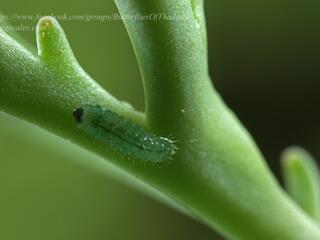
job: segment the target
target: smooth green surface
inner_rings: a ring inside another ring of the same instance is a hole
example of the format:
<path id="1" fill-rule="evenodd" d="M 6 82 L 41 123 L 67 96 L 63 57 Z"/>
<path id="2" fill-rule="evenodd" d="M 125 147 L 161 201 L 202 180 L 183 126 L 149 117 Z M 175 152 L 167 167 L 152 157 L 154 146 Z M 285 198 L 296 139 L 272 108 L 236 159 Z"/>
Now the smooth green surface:
<path id="1" fill-rule="evenodd" d="M 317 165 L 315 161 L 310 154 L 303 149 L 297 147 L 293 147 L 288 149 L 283 153 L 282 158 L 282 164 L 285 186 L 290 195 L 304 211 L 312 217 L 316 222 L 320 223 L 320 179 L 319 170 Z"/>
<path id="2" fill-rule="evenodd" d="M 214 233 L 206 227 L 150 198 L 136 190 L 128 187 L 134 185 L 139 186 L 133 178 L 113 167 L 107 161 L 44 130 L 38 127 L 0 112 L 0 196 L 0 239 L 11 240 L 86 240 L 90 239 L 99 240 L 112 239 L 116 240 L 167 239 L 181 239 L 194 240 L 194 236 L 204 239 L 216 239 Z M 159 224 L 162 228 L 159 233 Z"/>
<path id="3" fill-rule="evenodd" d="M 187 17 L 185 21 L 135 22 L 126 21 L 126 25 L 132 40 L 143 75 L 146 94 L 146 123 L 143 115 L 132 110 L 119 102 L 105 92 L 86 75 L 68 52 L 62 62 L 51 61 L 45 55 L 33 56 L 4 34 L 1 34 L 0 49 L 1 94 L 0 103 L 4 110 L 38 124 L 109 159 L 115 164 L 131 173 L 172 198 L 196 216 L 231 239 L 318 239 L 320 234 L 318 229 L 309 218 L 292 203 L 282 191 L 269 171 L 251 138 L 221 100 L 211 85 L 208 75 L 206 51 L 202 32 L 197 28 L 198 20 L 194 18 L 194 8 L 189 1 L 158 1 L 146 2 L 145 1 L 117 1 L 121 14 L 133 14 L 138 12 L 148 14 L 157 11 L 163 11 L 169 15 L 180 14 Z M 117 154 L 109 154 L 92 139 L 88 139 L 77 130 L 72 119 L 72 108 L 85 102 L 103 105 L 160 134 L 173 135 L 180 150 L 169 167 L 161 169 L 156 167 L 125 161 Z M 68 45 L 60 27 L 52 19 L 47 31 L 56 37 L 60 46 L 55 46 L 56 42 L 38 32 L 39 53 L 46 52 L 45 49 L 54 49 L 53 55 L 59 56 L 59 49 L 66 50 Z M 47 18 L 40 21 L 40 26 L 45 25 Z"/>

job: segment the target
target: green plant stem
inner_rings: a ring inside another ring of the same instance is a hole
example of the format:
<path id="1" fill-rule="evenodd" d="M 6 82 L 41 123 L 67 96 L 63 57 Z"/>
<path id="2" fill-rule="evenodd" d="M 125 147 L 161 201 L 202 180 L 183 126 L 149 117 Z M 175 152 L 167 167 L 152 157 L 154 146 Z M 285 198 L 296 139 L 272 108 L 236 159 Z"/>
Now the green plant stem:
<path id="1" fill-rule="evenodd" d="M 189 0 L 191 1 L 191 5 L 193 12 L 194 18 L 196 22 L 196 26 L 199 30 L 202 38 L 203 44 L 206 48 L 206 50 L 208 46 L 207 39 L 206 23 L 204 7 L 204 0 Z"/>
<path id="2" fill-rule="evenodd" d="M 284 151 L 282 158 L 282 166 L 285 185 L 287 190 L 290 195 L 299 206 L 317 222 L 320 223 L 320 176 L 318 167 L 315 161 L 310 154 L 301 148 L 295 147 L 291 147 Z"/>
<path id="3" fill-rule="evenodd" d="M 37 35 L 39 56 L 35 56 L 10 37 L 4 31 L 0 32 L 0 68 L 1 74 L 0 103 L 3 110 L 8 110 L 13 113 L 21 114 L 36 123 L 42 125 L 49 129 L 55 129 L 60 125 L 62 135 L 67 135 L 74 132 L 75 126 L 72 116 L 73 109 L 80 106 L 85 103 L 99 104 L 144 125 L 144 118 L 142 114 L 137 112 L 114 98 L 104 90 L 81 69 L 69 48 L 69 45 L 61 28 L 52 18 L 44 18 L 39 22 Z M 42 30 L 43 26 L 47 27 L 47 35 Z M 50 50 L 51 58 L 45 55 Z"/>
<path id="4" fill-rule="evenodd" d="M 177 137 L 178 145 L 180 149 L 172 166 L 165 173 L 165 178 L 159 171 L 150 173 L 150 178 L 160 175 L 154 180 L 158 188 L 165 192 L 169 193 L 227 236 L 236 239 L 299 239 L 310 238 L 315 239 L 319 237 L 319 230 L 292 203 L 283 193 L 271 174 L 251 138 L 221 100 L 219 96 L 212 87 L 207 72 L 207 57 L 206 43 L 198 27 L 198 21 L 194 17 L 194 11 L 196 4 L 202 4 L 201 1 L 170 1 L 155 0 L 147 3 L 142 0 L 115 0 L 121 15 L 134 15 L 139 14 L 147 16 L 153 13 L 164 12 L 169 16 L 181 15 L 187 20 L 181 21 L 124 21 L 133 44 L 139 63 L 145 86 L 147 110 L 147 120 L 151 127 L 162 134 L 172 134 Z M 306 224 L 312 229 L 305 232 Z"/>
<path id="5" fill-rule="evenodd" d="M 173 134 L 173 129 L 168 129 L 168 126 L 174 126 L 174 134 L 179 134 L 177 126 L 183 126 L 186 121 L 193 125 L 198 119 L 207 114 L 206 112 L 208 103 L 205 96 L 211 94 L 211 84 L 208 74 L 208 70 L 206 46 L 203 43 L 203 36 L 199 28 L 199 22 L 194 17 L 193 9 L 189 1 L 152 1 L 137 1 L 115 0 L 120 12 L 124 16 L 134 16 L 139 14 L 142 16 L 152 16 L 152 14 L 164 14 L 166 18 L 177 17 L 173 20 L 161 19 L 154 20 L 124 21 L 132 41 L 140 67 L 144 82 L 146 98 L 146 113 L 148 122 L 153 129 L 162 134 Z"/>
<path id="6" fill-rule="evenodd" d="M 206 45 L 194 14 L 194 7 L 189 0 L 156 0 L 152 1 L 138 0 L 116 0 L 117 5 L 122 15 L 148 14 L 160 12 L 170 15 L 183 15 L 185 20 L 178 21 L 131 21 L 127 19 L 125 23 L 133 43 L 143 77 L 146 95 L 146 116 L 123 105 L 100 87 L 83 71 L 75 60 L 60 26 L 52 18 L 45 18 L 40 21 L 37 35 L 40 56 L 34 56 L 9 37 L 4 32 L 0 33 L 0 106 L 3 110 L 41 126 L 110 160 L 113 164 L 135 176 L 169 197 L 197 218 L 216 229 L 229 239 L 251 240 L 291 240 L 320 239 L 320 231 L 310 218 L 287 197 L 275 180 L 250 136 L 223 102 L 212 86 L 208 75 L 206 50 Z M 163 167 L 125 159 L 98 143 L 96 139 L 87 137 L 77 127 L 72 118 L 72 110 L 84 104 L 99 104 L 163 136 L 169 135 L 175 140 L 179 149 L 170 163 Z"/>

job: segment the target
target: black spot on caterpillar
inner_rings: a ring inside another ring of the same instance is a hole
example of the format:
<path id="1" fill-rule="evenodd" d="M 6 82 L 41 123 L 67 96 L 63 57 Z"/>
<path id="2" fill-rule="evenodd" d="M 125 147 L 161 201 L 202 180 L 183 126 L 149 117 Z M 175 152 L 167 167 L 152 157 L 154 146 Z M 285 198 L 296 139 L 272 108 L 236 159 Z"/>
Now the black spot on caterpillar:
<path id="1" fill-rule="evenodd" d="M 129 159 L 135 159 L 147 162 L 158 163 L 163 162 L 171 158 L 174 153 L 176 148 L 172 140 L 158 136 L 115 113 L 107 109 L 103 109 L 100 105 L 85 105 L 78 108 L 73 111 L 73 117 L 83 131 L 105 145 L 109 149 Z"/>

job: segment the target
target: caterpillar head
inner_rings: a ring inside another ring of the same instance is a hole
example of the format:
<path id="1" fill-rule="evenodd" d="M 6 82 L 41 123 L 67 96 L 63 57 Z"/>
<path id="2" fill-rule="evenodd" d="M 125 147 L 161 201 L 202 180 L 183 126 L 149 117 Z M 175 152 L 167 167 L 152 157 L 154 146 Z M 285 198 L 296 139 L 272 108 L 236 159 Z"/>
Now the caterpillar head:
<path id="1" fill-rule="evenodd" d="M 80 108 L 74 109 L 73 113 L 73 117 L 74 119 L 77 123 L 81 123 L 83 121 L 84 113 L 84 109 L 82 107 L 78 107 Z"/>

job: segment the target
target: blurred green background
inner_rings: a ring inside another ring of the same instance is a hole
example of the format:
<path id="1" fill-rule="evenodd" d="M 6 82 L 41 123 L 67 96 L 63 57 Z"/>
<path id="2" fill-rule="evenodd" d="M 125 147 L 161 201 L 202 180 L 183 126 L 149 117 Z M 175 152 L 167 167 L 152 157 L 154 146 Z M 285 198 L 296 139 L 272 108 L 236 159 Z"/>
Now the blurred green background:
<path id="1" fill-rule="evenodd" d="M 125 181 L 119 181 L 123 176 L 101 159 L 79 148 L 32 125 L 0 113 L 0 239 L 11 240 L 64 240 L 111 239 L 115 240 L 174 239 L 221 239 L 212 231 L 202 224 L 178 213 L 126 185 Z M 320 61 L 320 3 L 312 0 L 301 1 L 295 0 L 261 1 L 247 0 L 241 1 L 207 0 L 206 5 L 211 76 L 217 89 L 253 135 L 274 172 L 279 178 L 279 165 L 278 160 L 280 151 L 288 145 L 299 144 L 311 151 L 320 160 L 320 115 L 319 111 Z M 138 109 L 143 110 L 144 97 L 138 68 L 130 42 L 122 23 L 118 21 L 60 21 L 68 37 L 72 47 L 80 63 L 88 73 L 116 97 L 131 103 Z M 46 1 L 32 0 L 25 2 L 18 0 L 10 0 L 1 3 L 0 11 L 5 15 L 11 16 L 26 15 L 85 15 L 109 15 L 117 12 L 113 0 L 69 1 Z M 15 26 L 35 26 L 36 21 L 16 19 L 10 22 Z M 31 44 L 35 45 L 35 36 L 33 31 L 19 31 Z"/>

